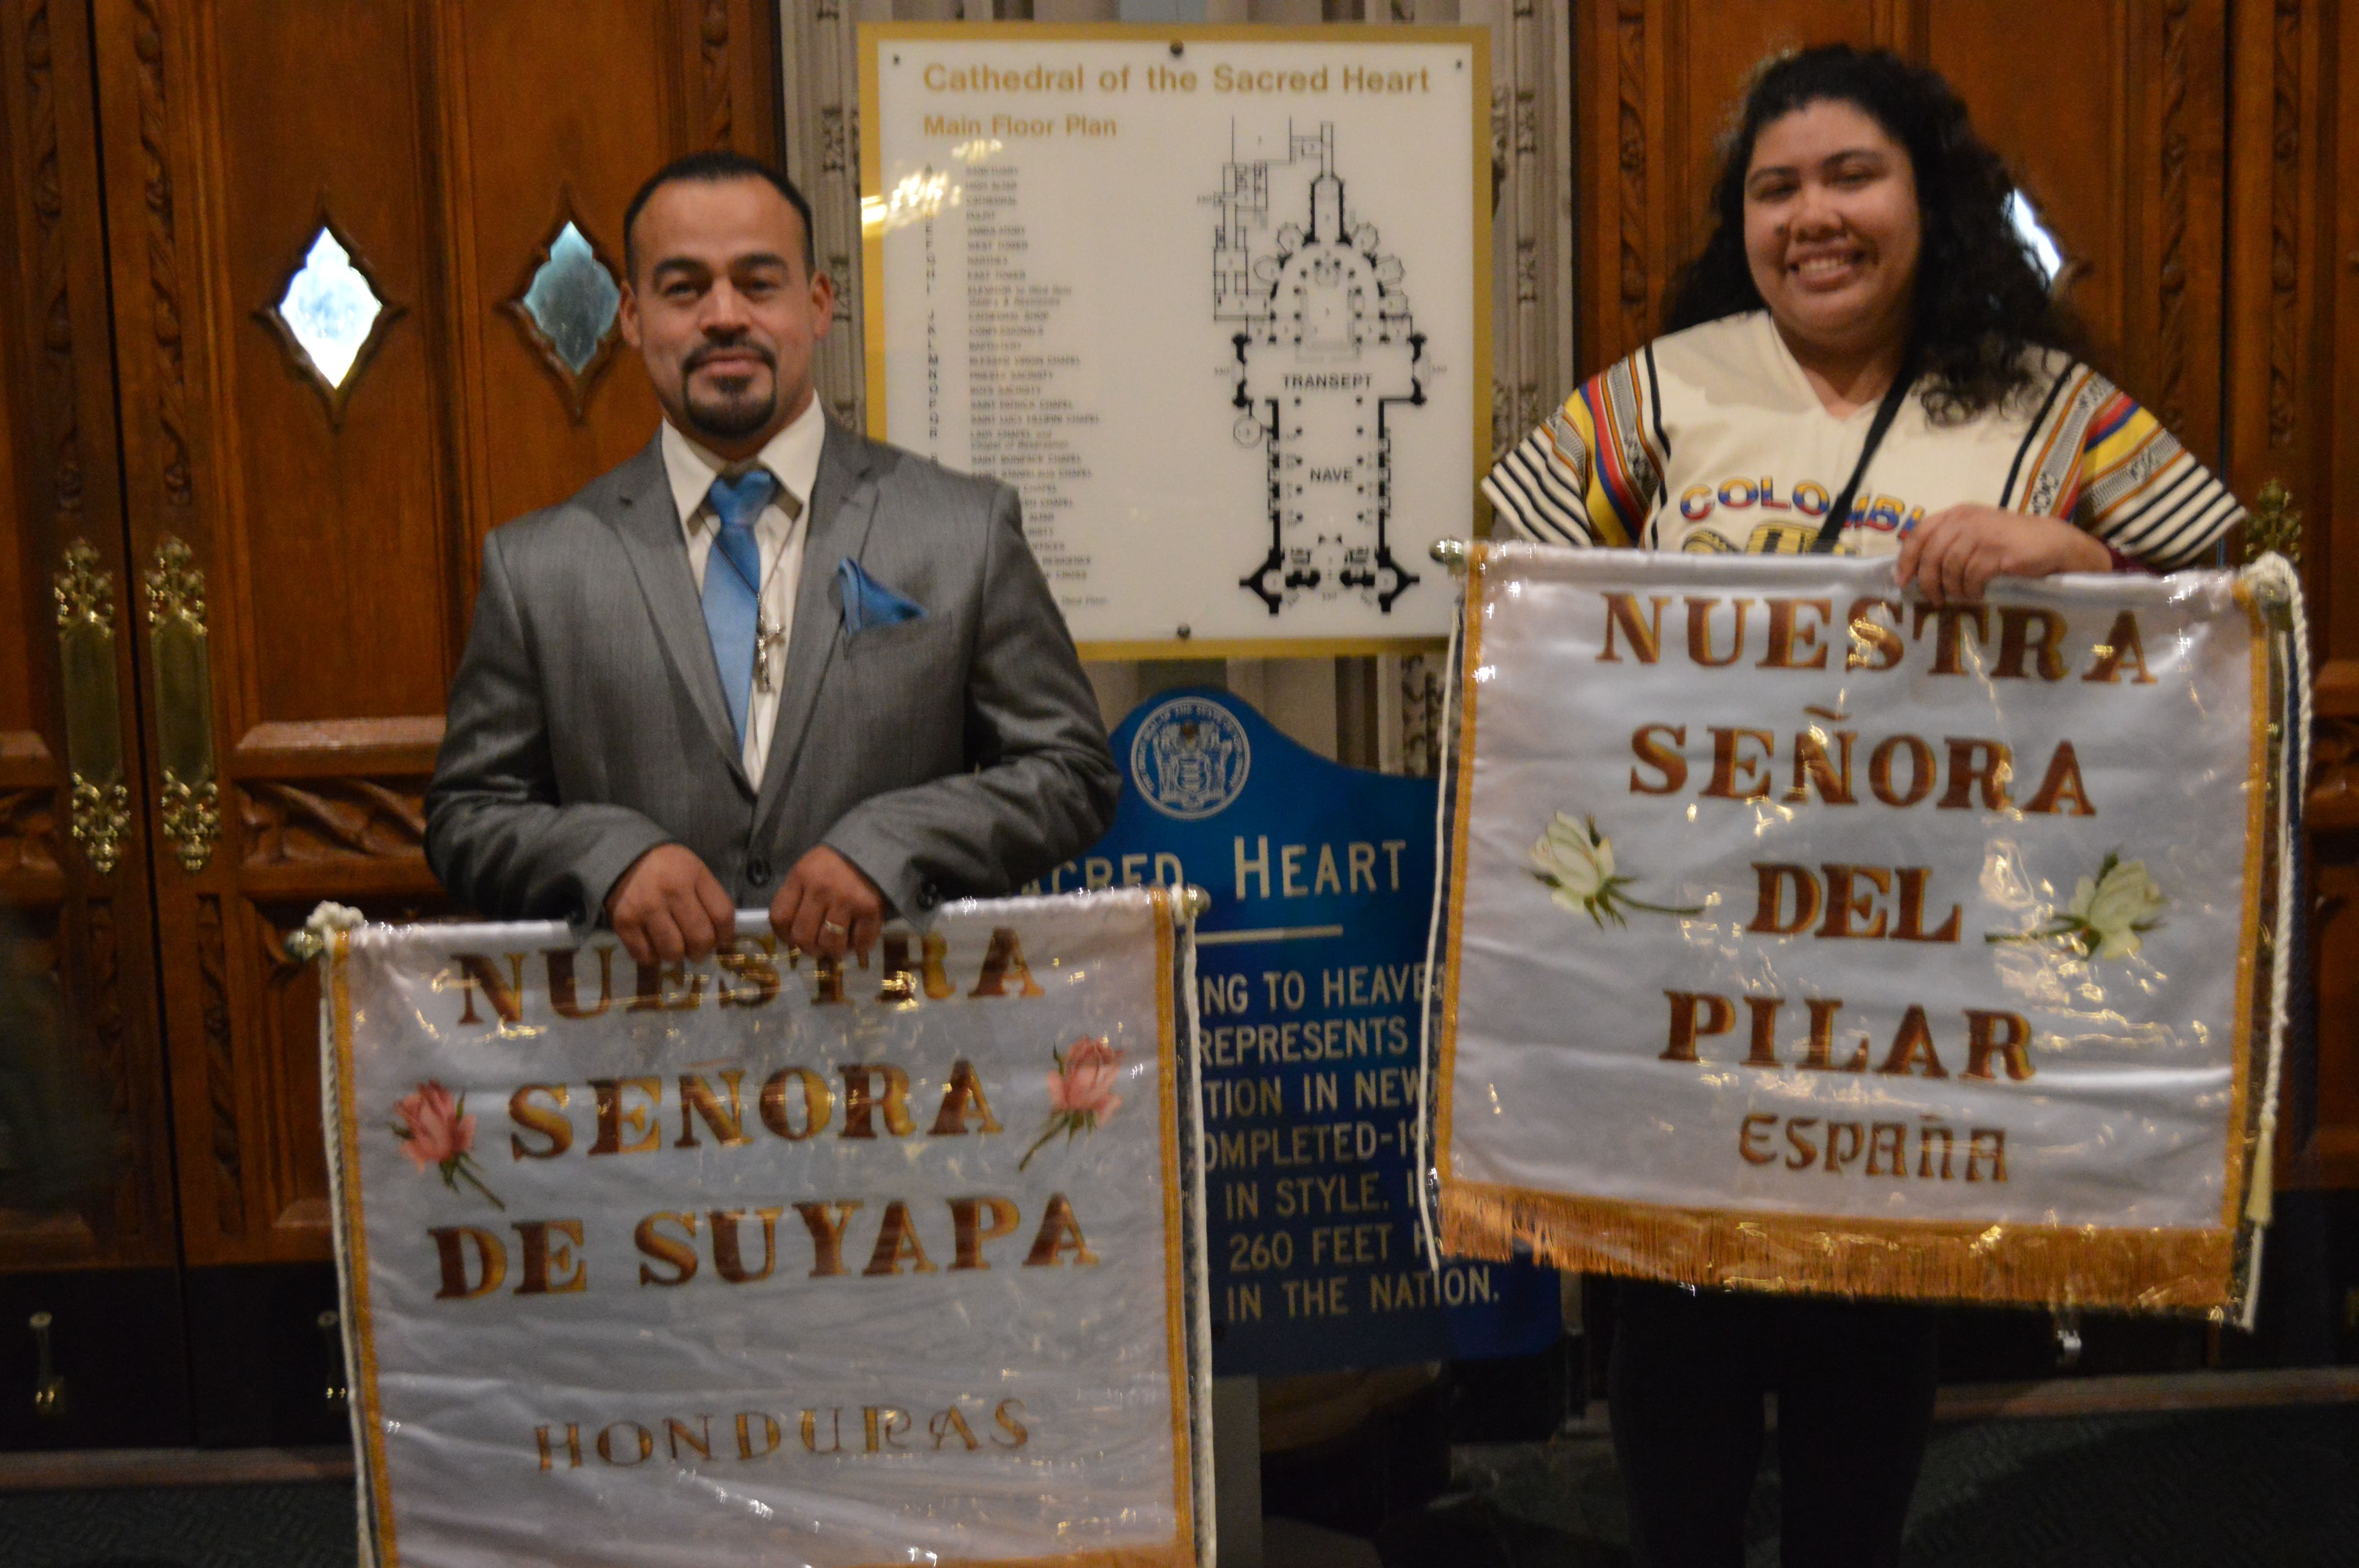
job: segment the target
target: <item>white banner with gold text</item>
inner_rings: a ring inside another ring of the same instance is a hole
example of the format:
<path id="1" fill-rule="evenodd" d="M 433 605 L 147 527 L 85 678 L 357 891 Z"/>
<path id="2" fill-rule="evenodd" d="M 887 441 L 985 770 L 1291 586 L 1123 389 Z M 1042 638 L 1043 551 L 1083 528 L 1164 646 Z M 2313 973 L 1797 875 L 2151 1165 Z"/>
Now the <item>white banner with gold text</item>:
<path id="1" fill-rule="evenodd" d="M 1939 606 L 1895 587 L 1890 560 L 1681 555 L 1477 546 L 1467 585 L 1436 1149 L 1446 1250 L 1495 1258 L 1522 1244 L 1560 1266 L 1719 1284 L 1899 1296 L 2242 1311 L 2267 1196 L 2266 1177 L 2285 975 L 2277 932 L 2288 891 L 2286 766 L 2301 741 L 2297 593 L 2281 563 L 2229 572 L 2000 581 L 1982 603 Z"/>
<path id="2" fill-rule="evenodd" d="M 742 917 L 734 946 L 703 964 L 640 968 L 603 932 L 582 944 L 560 925 L 367 926 L 330 934 L 324 960 L 323 1049 L 361 1466 L 364 1545 L 385 1567 L 464 1568 L 528 1561 L 591 1565 L 982 1563 L 1194 1565 L 1210 1535 L 1197 1137 L 1176 950 L 1187 939 L 1159 891 L 949 904 L 923 933 L 890 927 L 870 966 L 814 962 Z"/>

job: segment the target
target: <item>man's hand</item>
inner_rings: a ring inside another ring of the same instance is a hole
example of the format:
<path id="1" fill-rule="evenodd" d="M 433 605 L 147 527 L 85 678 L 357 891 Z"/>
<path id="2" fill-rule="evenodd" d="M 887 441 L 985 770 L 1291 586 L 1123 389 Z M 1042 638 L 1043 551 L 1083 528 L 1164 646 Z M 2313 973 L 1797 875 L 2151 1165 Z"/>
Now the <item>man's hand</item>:
<path id="1" fill-rule="evenodd" d="M 2055 519 L 2007 512 L 1977 503 L 1949 507 L 1928 516 L 1903 537 L 1897 568 L 1898 585 L 1906 589 L 1913 580 L 1932 603 L 1979 600 L 1991 579 L 2000 576 L 2035 578 L 2071 571 L 2103 572 L 2111 568 L 2112 557 L 2105 546 L 2075 525 Z"/>
<path id="2" fill-rule="evenodd" d="M 729 896 L 699 857 L 682 845 L 672 843 L 655 847 L 632 864 L 607 896 L 606 911 L 615 934 L 635 961 L 647 966 L 701 960 L 734 939 L 734 907 Z"/>
<path id="3" fill-rule="evenodd" d="M 808 851 L 793 867 L 770 905 L 771 929 L 799 949 L 839 959 L 849 950 L 857 952 L 864 966 L 878 936 L 886 910 L 883 892 L 854 864 L 823 844 Z"/>

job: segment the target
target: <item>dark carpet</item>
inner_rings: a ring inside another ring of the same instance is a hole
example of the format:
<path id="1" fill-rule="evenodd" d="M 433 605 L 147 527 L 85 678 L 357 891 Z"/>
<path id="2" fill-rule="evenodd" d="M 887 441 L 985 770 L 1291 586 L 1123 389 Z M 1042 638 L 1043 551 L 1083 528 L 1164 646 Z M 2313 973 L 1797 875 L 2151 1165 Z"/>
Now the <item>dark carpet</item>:
<path id="1" fill-rule="evenodd" d="M 2359 1406 L 2344 1405 L 1980 1423 L 1937 1428 L 1908 1527 L 1908 1568 L 2347 1568 L 2359 1563 Z M 352 1490 L 341 1484 L 0 1494 L 0 1563 L 11 1568 L 348 1568 L 356 1561 Z M 1629 1563 L 1620 1489 L 1607 1444 L 1593 1438 L 1459 1450 L 1456 1491 L 1422 1514 L 1390 1524 L 1375 1543 L 1388 1568 L 1614 1568 Z M 1751 1508 L 1747 1568 L 1777 1564 L 1775 1468 L 1765 1468 Z"/>
<path id="2" fill-rule="evenodd" d="M 2352 1568 L 2359 1563 L 2359 1404 L 1955 1424 L 1936 1429 L 1908 1525 L 1906 1568 Z M 1460 1450 L 1458 1498 L 1437 1507 L 1430 1523 L 1450 1522 L 1445 1531 L 1396 1524 L 1378 1541 L 1388 1568 L 1589 1568 L 1628 1563 L 1626 1520 L 1610 1449 L 1602 1439 Z M 1748 1512 L 1746 1568 L 1777 1565 L 1777 1486 L 1774 1464 L 1765 1465 Z"/>

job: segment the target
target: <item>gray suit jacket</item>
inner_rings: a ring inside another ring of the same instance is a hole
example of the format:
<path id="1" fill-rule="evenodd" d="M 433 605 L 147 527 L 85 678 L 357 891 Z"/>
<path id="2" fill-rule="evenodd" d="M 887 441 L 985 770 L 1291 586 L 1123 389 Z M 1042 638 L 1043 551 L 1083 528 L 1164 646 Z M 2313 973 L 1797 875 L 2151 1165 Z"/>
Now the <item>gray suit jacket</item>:
<path id="1" fill-rule="evenodd" d="M 450 695 L 447 731 L 427 800 L 426 857 L 454 898 L 492 918 L 600 919 L 612 884 L 649 848 L 676 841 L 698 854 L 742 908 L 766 905 L 796 860 L 827 843 L 869 875 L 900 913 L 919 916 L 947 897 L 1004 893 L 1093 842 L 1110 822 L 1120 789 L 1093 694 L 1054 600 L 1025 542 L 1015 493 L 829 425 L 807 517 L 808 534 L 779 707 L 763 779 L 745 775 L 658 440 L 560 505 L 516 519 L 488 536 L 472 633 Z M 923 617 L 844 634 L 838 568 L 844 557 L 924 610 Z"/>

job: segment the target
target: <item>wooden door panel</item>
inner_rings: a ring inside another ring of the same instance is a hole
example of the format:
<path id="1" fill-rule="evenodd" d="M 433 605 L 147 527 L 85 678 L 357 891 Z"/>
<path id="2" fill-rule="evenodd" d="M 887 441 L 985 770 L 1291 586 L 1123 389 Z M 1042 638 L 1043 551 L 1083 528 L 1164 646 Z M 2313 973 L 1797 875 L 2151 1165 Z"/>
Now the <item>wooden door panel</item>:
<path id="1" fill-rule="evenodd" d="M 2215 463 L 2221 449 L 2218 352 L 2222 327 L 2221 249 L 2225 210 L 2226 10 L 2224 0 L 1984 0 L 1970 6 L 1930 5 L 1924 9 L 1922 58 L 1943 73 L 1967 103 L 1977 129 L 2006 158 L 2067 258 L 2065 297 L 2082 319 L 2102 362 L 2196 452 Z"/>
<path id="2" fill-rule="evenodd" d="M 2304 522 L 2300 542 L 2316 672 L 2313 768 L 2309 799 L 2318 1011 L 2317 1119 L 2286 1141 L 2282 1176 L 2295 1185 L 2359 1186 L 2359 1024 L 2352 1017 L 2355 871 L 2359 867 L 2359 459 L 2351 441 L 2359 409 L 2359 205 L 2347 197 L 2354 168 L 2359 168 L 2359 16 L 2323 0 L 2277 0 L 2273 5 L 2240 4 L 2232 14 L 2233 61 L 2225 366 L 2229 480 L 2249 503 L 2280 484 Z"/>
<path id="3" fill-rule="evenodd" d="M 419 30 L 404 7 L 384 2 L 342 8 L 334 28 L 303 7 L 123 1 L 95 6 L 131 553 L 149 590 L 168 583 L 181 611 L 201 626 L 210 687 L 162 684 L 152 603 L 142 646 L 149 786 L 160 803 L 154 865 L 184 1252 L 191 1264 L 324 1257 L 326 1209 L 316 1104 L 299 1108 L 286 1088 L 315 1047 L 266 1039 L 255 1025 L 265 994 L 244 874 L 257 849 L 284 876 L 284 834 L 254 834 L 252 796 L 286 771 L 337 764 L 314 725 L 324 719 L 367 726 L 438 710 L 448 667 L 451 515 L 427 338 L 440 314 L 427 207 Z M 337 407 L 266 318 L 324 221 L 402 310 L 353 368 Z M 211 795 L 174 810 L 164 755 L 191 734 L 211 744 Z M 419 795 L 431 752 L 378 747 L 387 787 Z M 412 843 L 375 860 L 377 874 L 430 886 Z M 315 900 L 341 892 L 332 868 L 302 888 Z"/>
<path id="4" fill-rule="evenodd" d="M 194 717 L 159 643 L 141 686 L 162 838 L 154 856 L 186 1259 L 199 1264 L 288 1262 L 328 1256 L 326 1181 L 318 1117 L 315 999 L 308 973 L 287 961 L 280 938 L 322 898 L 412 916 L 445 908 L 421 858 L 422 803 L 484 534 L 506 516 L 560 499 L 647 440 L 657 417 L 642 375 L 611 350 L 576 376 L 513 308 L 565 222 L 577 223 L 610 272 L 620 270 L 622 207 L 643 177 L 669 157 L 715 142 L 774 151 L 775 94 L 766 25 L 751 1 L 603 0 L 560 7 L 507 0 L 353 0 L 333 14 L 261 0 L 95 0 L 132 557 L 145 572 L 170 569 L 178 607 L 201 602 L 211 693 Z M 321 376 L 272 312 L 324 230 L 361 275 L 382 314 L 341 384 Z M 213 740 L 217 838 L 191 840 L 164 770 L 192 723 Z"/>
<path id="5" fill-rule="evenodd" d="M 170 966 L 186 1234 L 193 1262 L 324 1256 L 328 1184 L 318 1124 L 316 1024 L 289 1033 L 278 1002 L 293 968 L 250 895 L 278 895 L 276 919 L 299 925 L 313 903 L 392 886 L 420 896 L 432 889 L 419 856 L 423 790 L 456 638 L 460 503 L 449 485 L 443 398 L 435 370 L 446 325 L 433 173 L 433 63 L 427 19 L 402 0 L 340 6 L 332 31 L 299 7 L 235 5 L 186 9 L 189 68 L 180 119 L 191 172 L 185 210 L 203 218 L 189 276 L 210 308 L 188 313 L 217 395 L 195 413 L 201 454 L 212 459 L 204 531 L 217 736 L 223 741 L 221 845 L 201 873 L 165 867 L 167 930 L 185 932 L 193 966 Z M 379 299 L 373 338 L 333 394 L 266 317 L 329 225 Z M 386 806 L 339 836 L 348 800 Z"/>
<path id="6" fill-rule="evenodd" d="M 409 0 L 345 0 L 329 27 L 310 6 L 224 4 L 190 16 L 205 33 L 188 83 L 189 208 L 203 212 L 204 343 L 218 392 L 207 409 L 215 493 L 205 557 L 215 616 L 215 680 L 227 741 L 241 741 L 256 724 L 437 713 L 444 697 L 455 532 L 433 359 L 447 312 L 436 288 L 440 235 L 431 210 L 430 65 L 426 31 Z M 266 320 L 326 222 L 333 224 L 383 302 L 372 340 L 345 381 L 340 416 L 291 344 Z"/>
<path id="7" fill-rule="evenodd" d="M 600 25 L 552 36 L 544 8 L 525 0 L 455 7 L 446 15 L 444 53 L 451 66 L 446 121 L 453 141 L 481 151 L 463 160 L 450 218 L 459 290 L 481 304 L 461 325 L 453 370 L 464 388 L 465 441 L 482 458 L 472 468 L 470 573 L 478 558 L 481 531 L 520 514 L 560 501 L 582 481 L 635 452 L 651 435 L 659 413 L 643 373 L 618 349 L 580 379 L 538 347 L 519 314 L 501 307 L 522 296 L 550 240 L 571 221 L 611 270 L 623 267 L 622 212 L 639 182 L 681 146 L 681 96 L 667 75 L 657 91 L 616 92 L 608 81 L 613 57 L 657 62 L 672 56 L 674 19 L 657 5 L 603 5 Z M 502 146 L 545 149 L 530 159 L 498 157 Z"/>
<path id="8" fill-rule="evenodd" d="M 170 1149 L 166 1112 L 131 632 L 136 622 L 113 438 L 114 404 L 88 16 L 79 5 L 0 0 L 0 601 L 10 611 L 0 619 L 0 897 L 8 947 L 58 1020 L 55 1040 L 15 1039 L 0 1047 L 33 1057 L 54 1049 L 67 1074 L 94 1095 L 120 1161 L 112 1189 L 72 1214 L 0 1213 L 0 1269 L 131 1269 L 175 1262 Z M 82 669 L 82 748 L 69 746 L 61 612 L 77 622 L 96 663 Z M 113 674 L 114 703 L 91 702 L 90 675 Z M 78 811 L 72 784 L 77 766 L 92 784 Z"/>
<path id="9" fill-rule="evenodd" d="M 2343 721 L 2346 744 L 2359 741 L 2359 204 L 2349 194 L 2359 173 L 2359 14 L 2343 13 L 2326 72 L 2340 86 L 2309 188 L 2318 193 L 2321 346 L 2332 355 L 2331 369 L 2308 386 L 2314 405 L 2309 434 L 2327 460 L 2313 464 L 2308 484 L 2296 501 L 2309 508 L 2308 555 L 2313 615 L 2321 658 L 2332 663 L 2333 710 Z M 2354 1105 L 2353 1127 L 2359 1133 L 2359 1105 Z M 2359 788 L 2359 777 L 2352 777 L 2345 788 Z"/>
<path id="10" fill-rule="evenodd" d="M 2302 1184 L 2359 1185 L 2359 862 L 2351 836 L 2347 835 L 2313 870 L 2312 968 L 2317 986 L 2317 1074 L 2315 1112 L 2310 1126 L 2295 1128 L 2287 1152 L 2291 1173 Z"/>

